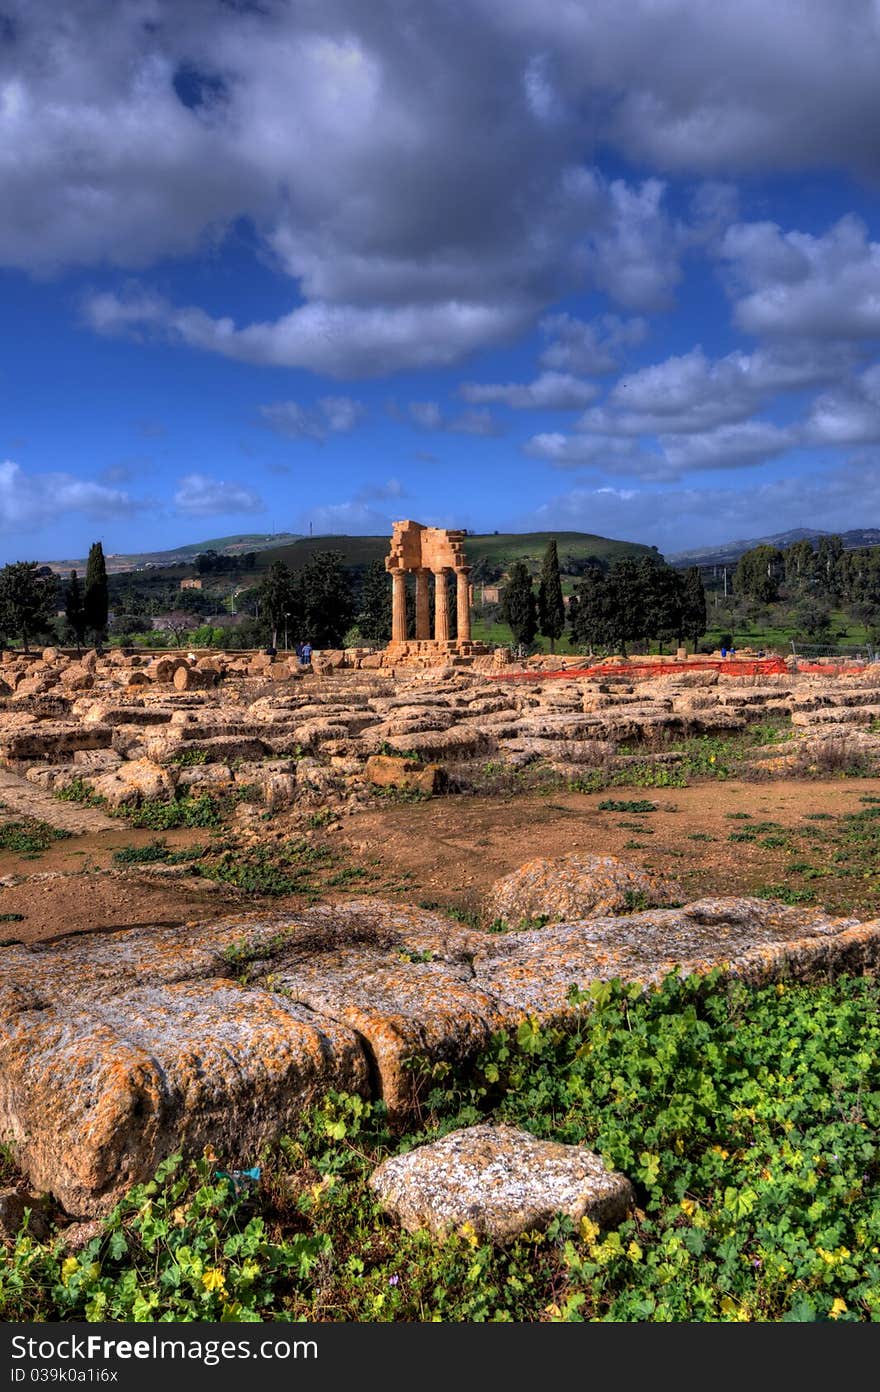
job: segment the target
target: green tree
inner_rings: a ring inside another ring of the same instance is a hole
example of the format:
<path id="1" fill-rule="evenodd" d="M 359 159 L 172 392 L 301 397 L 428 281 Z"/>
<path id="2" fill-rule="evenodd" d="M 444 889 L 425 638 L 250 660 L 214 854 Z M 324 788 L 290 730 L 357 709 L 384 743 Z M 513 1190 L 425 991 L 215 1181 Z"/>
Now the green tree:
<path id="1" fill-rule="evenodd" d="M 86 628 L 94 632 L 97 647 L 102 643 L 107 628 L 109 599 L 106 566 L 102 543 L 99 541 L 91 545 L 88 556 L 85 579 L 84 610 Z"/>
<path id="2" fill-rule="evenodd" d="M 794 619 L 798 629 L 801 633 L 815 643 L 820 643 L 828 640 L 832 625 L 832 617 L 829 608 L 820 601 L 814 598 L 809 598 L 802 601 L 794 611 Z"/>
<path id="3" fill-rule="evenodd" d="M 691 636 L 695 650 L 700 639 L 705 634 L 707 626 L 707 611 L 706 594 L 699 568 L 695 566 L 687 568 L 682 583 L 682 633 Z"/>
<path id="4" fill-rule="evenodd" d="M 77 572 L 74 568 L 70 574 L 68 586 L 65 597 L 65 612 L 67 621 L 74 634 L 79 657 L 85 633 L 87 627 L 83 592 L 79 582 Z"/>
<path id="5" fill-rule="evenodd" d="M 609 586 L 606 574 L 599 567 L 589 567 L 577 585 L 569 605 L 568 618 L 572 641 L 575 646 L 592 654 L 595 648 L 605 648 L 610 641 L 610 627 L 608 619 L 609 603 Z"/>
<path id="6" fill-rule="evenodd" d="M 551 653 L 555 651 L 555 642 L 564 632 L 566 615 L 561 582 L 556 539 L 548 542 L 543 561 L 538 590 L 537 605 L 539 632 L 549 639 Z"/>
<path id="7" fill-rule="evenodd" d="M 786 584 L 791 590 L 801 590 L 808 587 L 815 580 L 816 568 L 816 554 L 809 540 L 803 539 L 793 543 L 783 552 Z"/>
<path id="8" fill-rule="evenodd" d="M 645 637 L 644 588 L 638 565 L 631 557 L 623 557 L 615 562 L 608 577 L 609 588 L 607 618 L 609 643 L 625 656 L 627 644 Z"/>
<path id="9" fill-rule="evenodd" d="M 24 651 L 28 651 L 29 640 L 50 625 L 57 596 L 57 578 L 51 571 L 35 562 L 16 562 L 4 566 L 0 572 L 0 627 L 2 631 L 21 638 Z"/>
<path id="10" fill-rule="evenodd" d="M 390 578 L 382 559 L 376 559 L 367 567 L 363 580 L 360 609 L 357 616 L 357 625 L 362 638 L 367 641 L 385 644 L 390 641 L 392 624 L 391 585 Z"/>
<path id="11" fill-rule="evenodd" d="M 298 629 L 301 638 L 310 642 L 316 649 L 340 647 L 346 632 L 351 625 L 355 612 L 354 590 L 350 573 L 346 570 L 341 553 L 328 551 L 316 553 L 296 576 L 295 592 Z"/>
<path id="12" fill-rule="evenodd" d="M 271 644 L 277 649 L 279 629 L 283 629 L 285 623 L 294 612 L 294 594 L 293 579 L 290 569 L 284 562 L 278 561 L 272 563 L 256 590 L 254 597 L 265 626 L 271 633 Z"/>
<path id="13" fill-rule="evenodd" d="M 740 557 L 734 576 L 734 589 L 738 595 L 753 599 L 763 604 L 773 603 L 779 598 L 779 585 L 784 569 L 784 561 L 783 554 L 778 548 L 764 544 L 747 551 Z"/>
<path id="14" fill-rule="evenodd" d="M 839 594 L 840 572 L 844 551 L 841 537 L 836 534 L 823 536 L 819 539 L 816 557 L 816 574 L 819 591 L 829 600 L 835 600 Z"/>
<path id="15" fill-rule="evenodd" d="M 501 608 L 501 619 L 510 627 L 516 643 L 528 647 L 533 641 L 536 634 L 538 621 L 536 601 L 531 578 L 524 561 L 516 561 L 510 571 L 508 581 L 503 593 Z"/>
<path id="16" fill-rule="evenodd" d="M 652 554 L 644 557 L 638 563 L 638 577 L 641 588 L 641 607 L 644 615 L 643 632 L 632 636 L 637 637 L 652 637 L 657 639 L 661 652 L 664 641 L 675 639 L 680 645 L 682 632 L 683 582 L 681 573 L 671 566 L 661 556 Z"/>

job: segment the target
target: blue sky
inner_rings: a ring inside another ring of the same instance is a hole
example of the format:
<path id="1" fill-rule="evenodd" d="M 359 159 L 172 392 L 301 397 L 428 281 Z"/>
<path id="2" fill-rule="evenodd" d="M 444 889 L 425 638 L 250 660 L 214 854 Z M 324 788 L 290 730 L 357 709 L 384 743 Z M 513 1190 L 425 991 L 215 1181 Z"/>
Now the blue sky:
<path id="1" fill-rule="evenodd" d="M 708 5 L 699 0 L 593 0 L 584 6 L 533 0 L 296 0 L 69 0 L 62 6 L 0 0 L 0 287 L 5 331 L 0 349 L 0 560 L 78 557 L 100 536 L 108 552 L 154 549 L 236 532 L 383 533 L 397 517 L 482 531 L 577 529 L 656 544 L 664 553 L 806 525 L 831 530 L 880 525 L 880 9 L 875 0 Z"/>

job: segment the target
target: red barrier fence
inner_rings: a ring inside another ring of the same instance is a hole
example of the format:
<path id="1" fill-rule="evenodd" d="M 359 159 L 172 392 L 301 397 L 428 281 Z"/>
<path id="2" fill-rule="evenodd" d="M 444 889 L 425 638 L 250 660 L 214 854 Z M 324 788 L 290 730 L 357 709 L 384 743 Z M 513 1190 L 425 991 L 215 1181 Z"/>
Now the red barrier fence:
<path id="1" fill-rule="evenodd" d="M 520 671 L 486 674 L 495 680 L 604 679 L 615 677 L 639 680 L 676 675 L 682 672 L 701 671 L 716 671 L 722 676 L 735 678 L 776 675 L 785 675 L 792 671 L 833 676 L 864 671 L 864 663 L 836 664 L 798 661 L 796 666 L 789 667 L 780 656 L 761 659 L 737 658 L 715 659 L 694 659 L 664 663 L 630 662 L 551 670 L 525 669 Z"/>

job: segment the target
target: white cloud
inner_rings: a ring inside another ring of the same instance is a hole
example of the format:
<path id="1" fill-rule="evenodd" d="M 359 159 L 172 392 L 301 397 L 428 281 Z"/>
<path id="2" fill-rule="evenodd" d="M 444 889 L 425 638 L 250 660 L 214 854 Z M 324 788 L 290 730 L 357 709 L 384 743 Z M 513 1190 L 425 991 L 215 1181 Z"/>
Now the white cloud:
<path id="1" fill-rule="evenodd" d="M 728 229 L 721 243 L 719 254 L 727 264 L 736 322 L 743 331 L 757 335 L 852 339 L 880 338 L 880 243 L 869 240 L 865 224 L 852 215 L 840 219 L 823 237 L 796 231 L 783 232 L 775 223 L 738 224 Z"/>
<path id="2" fill-rule="evenodd" d="M 596 287 L 626 307 L 655 311 L 671 304 L 685 254 L 717 237 L 735 212 L 729 177 L 737 171 L 845 168 L 878 178 L 880 32 L 874 0 L 819 6 L 809 0 L 742 0 L 735 8 L 692 0 L 592 0 L 589 5 L 548 5 L 542 0 L 478 0 L 469 8 L 465 43 L 456 7 L 410 6 L 402 23 L 398 0 L 324 0 L 320 6 L 201 0 L 68 0 L 63 7 L 5 0 L 9 34 L 0 49 L 0 265 L 46 275 L 68 266 L 143 269 L 218 245 L 234 226 L 247 225 L 258 253 L 290 280 L 290 312 L 271 322 L 248 324 L 146 295 L 93 297 L 88 320 L 97 330 L 164 333 L 195 348 L 254 363 L 304 368 L 340 379 L 456 363 L 476 349 L 512 340 L 572 288 Z M 743 321 L 776 332 L 876 332 L 874 263 L 863 247 L 826 295 L 784 280 L 802 247 L 782 248 L 781 295 L 754 286 L 738 308 Z M 669 214 L 660 177 L 609 180 L 594 166 L 599 153 L 637 168 L 705 177 L 684 223 Z M 581 345 L 581 363 L 562 334 L 541 368 L 583 377 L 617 355 L 614 344 Z"/>
<path id="3" fill-rule="evenodd" d="M 660 179 L 648 178 L 637 188 L 620 179 L 613 180 L 607 189 L 608 207 L 606 220 L 585 238 L 581 263 L 596 285 L 618 303 L 632 310 L 657 311 L 670 308 L 673 302 L 673 290 L 681 279 L 680 256 L 683 245 L 682 234 L 670 220 L 662 205 L 666 186 Z"/>
<path id="4" fill-rule="evenodd" d="M 822 345 L 806 340 L 767 346 L 749 354 L 738 351 L 719 359 L 709 359 L 699 345 L 687 352 L 620 377 L 602 406 L 591 408 L 580 417 L 575 428 L 582 432 L 629 436 L 696 433 L 745 421 L 778 393 L 844 381 L 858 360 L 852 348 L 845 344 Z"/>
<path id="5" fill-rule="evenodd" d="M 192 516 L 206 516 L 258 512 L 264 510 L 264 505 L 260 497 L 253 491 L 236 482 L 217 480 L 195 471 L 181 478 L 174 496 L 174 502 L 178 512 Z"/>
<path id="6" fill-rule="evenodd" d="M 806 441 L 813 444 L 839 445 L 880 442 L 880 363 L 865 371 L 859 378 L 832 391 L 819 395 L 813 402 L 805 430 Z"/>
<path id="7" fill-rule="evenodd" d="M 468 401 L 474 403 L 502 403 L 516 409 L 546 409 L 569 410 L 582 409 L 598 395 L 599 389 L 595 384 L 567 373 L 552 371 L 543 371 L 532 383 L 511 383 L 501 384 L 479 383 L 463 383 L 459 389 L 461 395 Z"/>
<path id="8" fill-rule="evenodd" d="M 7 532 L 33 529 L 47 522 L 56 521 L 68 513 L 80 513 L 95 519 L 112 519 L 130 516 L 144 505 L 122 490 L 60 472 L 40 474 L 27 473 L 15 461 L 5 460 L 0 465 L 0 530 Z"/>
<path id="9" fill-rule="evenodd" d="M 415 401 L 408 403 L 407 410 L 409 418 L 419 429 L 430 432 L 440 432 L 466 434 L 487 437 L 500 435 L 504 430 L 488 410 L 468 410 L 456 415 L 446 415 L 436 401 Z M 390 403 L 389 413 L 396 419 L 404 418 L 395 403 Z"/>
<path id="10" fill-rule="evenodd" d="M 657 448 L 642 448 L 634 437 L 623 435 L 544 433 L 533 436 L 523 447 L 524 453 L 564 469 L 595 469 L 612 476 L 624 476 L 657 482 L 678 480 L 684 473 L 701 470 L 715 470 L 755 466 L 786 451 L 799 442 L 799 432 L 793 429 L 781 429 L 760 419 L 688 434 L 661 434 L 657 436 Z"/>
<path id="11" fill-rule="evenodd" d="M 291 438 L 308 437 L 323 443 L 329 433 L 350 433 L 365 414 L 365 408 L 361 402 L 347 396 L 320 397 L 314 409 L 308 409 L 291 400 L 272 403 L 259 407 L 260 414 L 269 426 L 277 433 Z"/>
<path id="12" fill-rule="evenodd" d="M 720 426 L 713 430 L 685 435 L 661 435 L 659 441 L 673 476 L 688 471 L 736 468 L 756 465 L 785 452 L 797 442 L 796 432 L 780 428 L 759 419 L 736 424 Z"/>
<path id="13" fill-rule="evenodd" d="M 511 338 L 524 327 L 534 308 L 515 301 L 502 305 L 457 302 L 389 308 L 307 304 L 272 322 L 254 323 L 239 329 L 230 317 L 213 318 L 197 307 L 177 308 L 161 298 L 144 292 L 130 291 L 122 297 L 106 291 L 89 297 L 81 305 L 85 322 L 100 334 L 138 336 L 153 334 L 248 363 L 305 368 L 334 377 L 371 377 L 407 368 L 447 365 L 479 346 Z"/>
<path id="14" fill-rule="evenodd" d="M 567 435 L 561 432 L 545 432 L 533 436 L 523 447 L 526 455 L 544 460 L 558 468 L 569 469 L 595 467 L 611 473 L 639 473 L 641 468 L 650 468 L 659 458 L 643 452 L 634 440 L 602 435 Z"/>
<path id="15" fill-rule="evenodd" d="M 643 341 L 647 333 L 647 322 L 641 317 L 625 319 L 609 314 L 592 321 L 584 321 L 566 313 L 546 316 L 540 323 L 540 328 L 549 341 L 540 358 L 541 366 L 547 369 L 581 376 L 602 375 L 616 371 L 619 366 L 621 357 L 627 349 Z"/>

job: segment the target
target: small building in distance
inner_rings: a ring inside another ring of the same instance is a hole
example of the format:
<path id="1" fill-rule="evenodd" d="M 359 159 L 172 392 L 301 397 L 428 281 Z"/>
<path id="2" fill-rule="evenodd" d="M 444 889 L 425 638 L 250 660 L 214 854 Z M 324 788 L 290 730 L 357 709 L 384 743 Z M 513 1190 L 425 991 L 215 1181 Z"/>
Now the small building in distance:
<path id="1" fill-rule="evenodd" d="M 203 587 L 203 582 L 201 578 L 185 578 L 180 581 L 179 586 L 180 590 L 201 590 Z"/>

